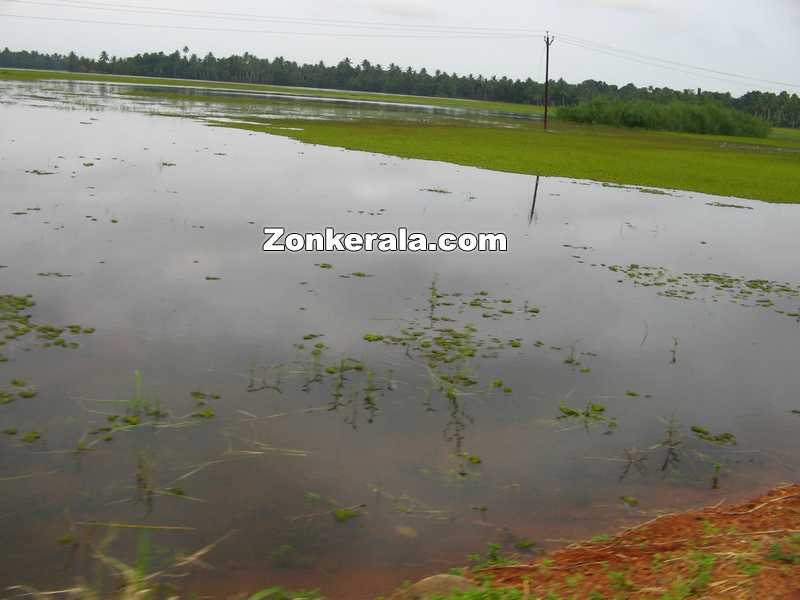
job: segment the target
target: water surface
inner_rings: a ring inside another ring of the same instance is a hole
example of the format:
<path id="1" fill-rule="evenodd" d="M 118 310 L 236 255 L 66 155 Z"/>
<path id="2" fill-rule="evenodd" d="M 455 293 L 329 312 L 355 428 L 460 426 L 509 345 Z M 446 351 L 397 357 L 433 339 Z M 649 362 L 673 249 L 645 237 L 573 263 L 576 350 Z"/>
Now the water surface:
<path id="1" fill-rule="evenodd" d="M 676 509 L 740 497 L 797 477 L 798 341 L 797 207 L 550 178 L 541 179 L 532 211 L 535 178 L 317 146 L 156 113 L 237 118 L 256 110 L 245 105 L 175 102 L 122 93 L 100 85 L 39 83 L 2 85 L 0 111 L 0 293 L 33 296 L 32 322 L 93 328 L 95 332 L 60 336 L 80 347 L 48 347 L 31 332 L 0 347 L 0 389 L 16 394 L 15 378 L 37 393 L 0 406 L 0 428 L 19 430 L 0 439 L 0 527 L 8 552 L 0 569 L 0 584 L 59 589 L 80 577 L 97 580 L 92 554 L 110 529 L 117 533 L 106 551 L 132 564 L 142 544 L 149 544 L 153 572 L 229 534 L 204 558 L 215 570 L 192 569 L 172 584 L 213 598 L 273 585 L 320 588 L 333 600 L 371 599 L 403 581 L 464 564 L 468 555 L 500 542 L 507 552 L 526 539 L 545 549 Z M 392 231 L 401 226 L 426 233 L 504 231 L 510 240 L 507 253 L 263 253 L 264 226 L 283 226 L 292 231 Z M 387 110 L 412 118 L 433 118 L 405 107 L 356 107 L 278 99 L 259 103 L 257 116 L 378 118 Z M 456 340 L 464 358 L 431 364 L 430 352 Z M 141 530 L 88 525 L 94 522 L 186 528 Z M 736 445 L 708 442 L 723 432 L 735 435 Z M 668 436 L 680 462 L 666 462 Z M 20 438 L 33 430 L 41 437 L 29 443 Z"/>

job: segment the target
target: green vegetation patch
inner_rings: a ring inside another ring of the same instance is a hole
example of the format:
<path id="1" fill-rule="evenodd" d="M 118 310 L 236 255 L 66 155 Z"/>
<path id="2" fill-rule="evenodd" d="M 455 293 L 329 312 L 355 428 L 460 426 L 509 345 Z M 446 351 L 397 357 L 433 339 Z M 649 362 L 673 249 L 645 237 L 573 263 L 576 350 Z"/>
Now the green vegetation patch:
<path id="1" fill-rule="evenodd" d="M 640 186 L 652 192 L 654 188 L 669 188 L 787 203 L 800 203 L 800 134 L 791 129 L 775 129 L 768 138 L 743 136 L 760 134 L 756 118 L 713 103 L 686 102 L 675 105 L 654 103 L 653 115 L 664 113 L 665 117 L 638 118 L 649 111 L 626 109 L 614 124 L 639 126 L 634 128 L 568 122 L 569 110 L 589 110 L 581 107 L 568 108 L 546 133 L 538 122 L 515 121 L 514 126 L 465 122 L 379 121 L 286 119 L 278 126 L 248 121 L 211 121 L 212 125 L 272 133 L 312 143 L 405 157 L 441 161 L 507 172 L 566 177 Z M 159 85 L 176 87 L 245 90 L 323 97 L 405 103 L 538 115 L 542 107 L 518 104 L 274 86 L 65 72 L 0 69 L 0 79 L 17 80 L 63 79 Z M 704 135 L 645 130 L 642 127 L 715 133 Z M 167 98 L 176 90 L 154 88 L 146 93 Z M 195 94 L 177 92 L 187 100 Z M 602 120 L 593 117 L 585 119 L 595 123 Z"/>
<path id="2" fill-rule="evenodd" d="M 596 124 L 690 133 L 756 137 L 766 137 L 770 132 L 770 127 L 767 122 L 752 115 L 730 108 L 709 100 L 692 102 L 675 100 L 668 103 L 660 103 L 642 100 L 624 101 L 599 97 L 576 106 L 558 108 L 558 118 L 581 123 Z"/>
<path id="3" fill-rule="evenodd" d="M 548 176 L 568 177 L 649 187 L 677 189 L 787 203 L 800 203 L 800 141 L 787 136 L 764 139 L 664 132 L 556 122 L 547 133 L 537 123 L 521 123 L 516 127 L 495 127 L 461 123 L 426 123 L 390 121 L 285 120 L 279 128 L 263 123 L 210 121 L 210 125 L 256 131 L 289 137 L 305 142 L 405 157 L 441 161 L 499 171 Z"/>
<path id="4" fill-rule="evenodd" d="M 332 515 L 337 522 L 345 522 L 357 517 L 361 514 L 359 508 L 337 508 L 332 511 Z"/>
<path id="5" fill-rule="evenodd" d="M 663 267 L 634 264 L 626 265 L 611 265 L 606 267 L 612 272 L 624 277 L 638 287 L 652 287 L 656 289 L 659 296 L 673 299 L 717 302 L 722 299 L 746 307 L 768 309 L 794 320 L 800 319 L 800 312 L 797 308 L 797 302 L 800 297 L 800 285 L 791 283 L 761 279 L 754 279 L 723 273 L 678 273 L 672 272 Z M 622 282 L 626 279 L 618 279 Z"/>
<path id="6" fill-rule="evenodd" d="M 29 338 L 34 338 L 41 347 L 57 347 L 74 349 L 79 346 L 78 342 L 64 337 L 65 335 L 74 336 L 93 333 L 94 328 L 83 328 L 78 325 L 58 326 L 50 324 L 38 324 L 33 321 L 29 311 L 34 308 L 35 304 L 31 295 L 19 296 L 8 294 L 0 295 L 0 341 L 3 345 Z M 5 357 L 0 357 L 0 362 L 5 362 Z"/>
<path id="7" fill-rule="evenodd" d="M 563 399 L 559 405 L 559 415 L 555 418 L 559 421 L 574 422 L 579 423 L 587 430 L 598 425 L 605 425 L 607 434 L 612 433 L 618 426 L 617 418 L 606 415 L 606 407 L 598 402 L 588 401 L 584 409 L 569 407 Z"/>

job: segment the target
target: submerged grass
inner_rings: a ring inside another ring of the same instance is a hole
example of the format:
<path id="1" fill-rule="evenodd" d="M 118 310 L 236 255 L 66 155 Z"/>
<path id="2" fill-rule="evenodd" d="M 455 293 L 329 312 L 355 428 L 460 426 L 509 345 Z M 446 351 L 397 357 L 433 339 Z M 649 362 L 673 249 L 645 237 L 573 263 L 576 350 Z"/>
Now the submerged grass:
<path id="1" fill-rule="evenodd" d="M 676 189 L 786 203 L 800 203 L 800 132 L 788 129 L 775 129 L 769 138 L 759 138 L 662 132 L 570 123 L 556 120 L 549 132 L 542 131 L 541 124 L 520 120 L 513 125 L 491 126 L 475 123 L 383 121 L 281 119 L 280 126 L 245 118 L 242 122 L 212 122 L 213 125 L 277 134 L 305 142 L 420 159 L 435 160 L 507 172 L 586 179 L 613 183 Z M 205 100 L 201 88 L 280 93 L 298 97 L 308 96 L 376 101 L 536 115 L 542 107 L 493 102 L 314 89 L 173 79 L 27 70 L 0 69 L 0 80 L 34 80 L 55 79 L 153 85 L 144 93 L 166 98 L 191 100 L 194 94 L 154 86 L 166 86 L 201 89 L 196 99 Z M 216 100 L 224 102 L 226 97 L 220 95 Z"/>
<path id="2" fill-rule="evenodd" d="M 47 79 L 89 81 L 182 87 L 242 91 L 277 93 L 296 96 L 309 96 L 347 100 L 361 100 L 403 104 L 415 104 L 438 107 L 503 112 L 518 114 L 541 114 L 544 107 L 533 105 L 451 98 L 445 98 L 324 89 L 304 87 L 195 80 L 138 76 L 130 76 L 43 70 L 9 69 L 0 69 L 0 80 L 16 80 L 31 81 Z M 214 96 L 214 102 L 223 101 L 240 102 L 235 98 L 227 99 L 220 96 Z M 186 94 L 173 94 L 190 100 Z"/>
<path id="3" fill-rule="evenodd" d="M 524 124 L 514 128 L 456 124 L 418 123 L 387 121 L 332 121 L 282 120 L 279 128 L 265 123 L 211 121 L 212 125 L 281 135 L 305 142 L 412 158 L 435 160 L 507 172 L 577 178 L 608 182 L 684 190 L 786 203 L 800 203 L 800 141 L 781 131 L 773 138 L 761 139 L 648 131 L 556 122 L 548 133 L 535 125 Z"/>
<path id="4" fill-rule="evenodd" d="M 707 301 L 716 302 L 723 300 L 745 307 L 767 309 L 796 321 L 800 319 L 800 313 L 797 309 L 797 302 L 800 297 L 800 287 L 795 283 L 756 279 L 751 279 L 725 273 L 677 273 L 669 271 L 663 267 L 632 264 L 603 266 L 620 277 L 617 281 L 621 283 L 627 279 L 638 287 L 654 287 L 660 297 L 689 301 Z"/>

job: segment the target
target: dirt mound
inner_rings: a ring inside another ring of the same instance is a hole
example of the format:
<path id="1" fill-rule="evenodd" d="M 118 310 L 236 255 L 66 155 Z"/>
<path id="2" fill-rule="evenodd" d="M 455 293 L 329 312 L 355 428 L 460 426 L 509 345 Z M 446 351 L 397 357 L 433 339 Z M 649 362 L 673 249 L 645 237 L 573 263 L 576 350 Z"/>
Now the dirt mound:
<path id="1" fill-rule="evenodd" d="M 778 488 L 761 497 L 741 505 L 720 505 L 693 511 L 664 515 L 605 540 L 574 544 L 528 564 L 496 566 L 471 572 L 470 576 L 477 580 L 490 580 L 495 587 L 515 587 L 523 591 L 523 598 L 615 598 L 677 600 L 685 598 L 800 600 L 800 484 Z"/>

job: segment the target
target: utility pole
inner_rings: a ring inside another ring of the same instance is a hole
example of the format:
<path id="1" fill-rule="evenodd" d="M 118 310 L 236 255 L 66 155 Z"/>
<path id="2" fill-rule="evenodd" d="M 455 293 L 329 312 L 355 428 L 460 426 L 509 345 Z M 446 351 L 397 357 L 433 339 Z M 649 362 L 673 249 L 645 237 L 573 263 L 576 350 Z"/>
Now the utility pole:
<path id="1" fill-rule="evenodd" d="M 544 128 L 546 131 L 548 124 L 548 108 L 549 86 L 549 55 L 550 47 L 554 40 L 554 36 L 550 36 L 549 31 L 547 31 L 544 39 L 546 46 L 546 74 L 545 79 L 544 102 Z"/>

